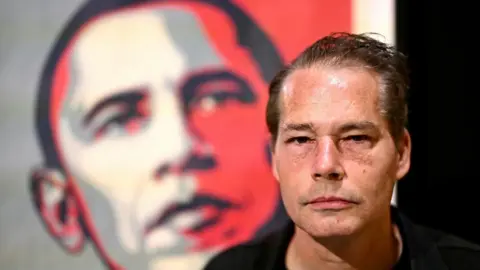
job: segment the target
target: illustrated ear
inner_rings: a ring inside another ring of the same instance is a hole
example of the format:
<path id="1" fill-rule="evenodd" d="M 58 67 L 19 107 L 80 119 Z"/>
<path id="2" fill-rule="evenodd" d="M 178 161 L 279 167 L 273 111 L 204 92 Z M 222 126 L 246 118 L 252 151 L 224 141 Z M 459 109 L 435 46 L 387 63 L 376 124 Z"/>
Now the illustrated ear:
<path id="1" fill-rule="evenodd" d="M 85 236 L 81 226 L 77 202 L 71 192 L 65 177 L 59 170 L 41 168 L 32 170 L 30 181 L 30 193 L 36 209 L 45 227 L 51 236 L 67 251 L 71 253 L 77 253 L 84 247 Z"/>

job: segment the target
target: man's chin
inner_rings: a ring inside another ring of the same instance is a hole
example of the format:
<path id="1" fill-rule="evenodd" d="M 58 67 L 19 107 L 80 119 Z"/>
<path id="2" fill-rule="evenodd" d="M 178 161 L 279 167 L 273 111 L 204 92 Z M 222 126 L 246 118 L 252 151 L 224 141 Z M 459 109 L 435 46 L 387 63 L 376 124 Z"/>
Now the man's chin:
<path id="1" fill-rule="evenodd" d="M 332 238 L 345 237 L 350 236 L 356 234 L 359 230 L 361 226 L 360 221 L 353 217 L 347 218 L 341 218 L 332 216 L 319 219 L 321 218 L 317 217 L 314 222 L 310 222 L 304 225 L 302 229 L 311 236 L 316 239 L 325 239 Z"/>

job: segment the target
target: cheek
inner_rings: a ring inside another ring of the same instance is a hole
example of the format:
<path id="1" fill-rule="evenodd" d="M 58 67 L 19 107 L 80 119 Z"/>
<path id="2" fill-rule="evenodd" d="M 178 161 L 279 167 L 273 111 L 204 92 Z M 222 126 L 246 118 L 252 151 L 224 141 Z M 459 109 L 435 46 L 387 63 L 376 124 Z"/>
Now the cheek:
<path id="1" fill-rule="evenodd" d="M 115 193 L 130 196 L 134 189 L 145 181 L 151 180 L 153 176 L 152 158 L 144 148 L 140 147 L 133 147 L 135 140 L 141 140 L 141 135 L 134 140 L 131 138 L 124 138 L 106 139 L 97 143 L 89 144 L 81 142 L 69 132 L 63 132 L 61 138 L 62 160 L 70 175 L 74 176 L 76 181 L 82 181 L 99 190 L 106 194 Z"/>
<path id="2" fill-rule="evenodd" d="M 300 164 L 304 164 L 309 162 L 309 158 L 310 159 L 314 157 L 316 145 L 313 143 L 304 143 L 306 144 L 298 145 L 292 144 L 286 145 L 284 146 L 285 150 L 291 158 L 290 158 L 293 163 L 297 166 Z"/>
<path id="3" fill-rule="evenodd" d="M 262 109 L 256 104 L 239 104 L 233 100 L 211 112 L 197 111 L 190 115 L 189 122 L 201 143 L 208 144 L 213 147 L 213 157 L 217 163 L 217 167 L 213 170 L 198 174 L 200 178 L 200 191 L 222 195 L 242 200 L 249 197 L 267 202 L 273 201 L 277 191 L 276 184 L 271 171 L 266 150 L 268 143 L 267 132 L 263 122 Z"/>
<path id="4" fill-rule="evenodd" d="M 253 159 L 257 162 L 261 160 L 266 160 L 265 148 L 267 145 L 267 133 L 261 115 L 261 110 L 257 104 L 239 104 L 236 102 L 232 101 L 221 106 L 212 112 L 207 112 L 195 113 L 190 116 L 190 122 L 202 142 L 212 145 L 214 152 L 220 163 L 238 163 L 239 160 L 246 159 Z"/>
<path id="5" fill-rule="evenodd" d="M 308 174 L 310 173 L 312 162 L 314 162 L 315 154 L 314 156 L 315 146 L 312 144 L 297 145 L 291 144 L 282 144 L 278 147 L 276 157 L 277 167 L 279 170 L 279 178 L 290 176 L 288 175 L 299 175 L 297 176 Z"/>
<path id="6" fill-rule="evenodd" d="M 310 179 L 309 177 L 305 178 L 300 175 L 292 173 L 287 175 L 288 172 L 285 172 L 279 182 L 282 201 L 284 205 L 286 211 L 289 216 L 295 218 L 298 214 L 300 210 L 300 205 L 298 201 L 302 194 L 307 194 L 309 185 L 307 181 L 302 181 L 300 180 Z"/>
<path id="7" fill-rule="evenodd" d="M 372 167 L 375 158 L 373 154 L 367 149 L 363 149 L 359 146 L 343 146 L 341 150 L 342 155 L 341 153 L 343 159 L 346 160 L 351 161 L 359 165 L 359 166 L 363 166 L 366 168 Z"/>
<path id="8" fill-rule="evenodd" d="M 153 181 L 152 168 L 144 168 L 141 160 L 130 158 L 132 154 L 123 156 L 115 155 L 115 153 L 103 151 L 101 147 L 93 149 L 95 151 L 85 151 L 86 156 L 90 156 L 93 158 L 85 158 L 77 159 L 77 166 L 72 168 L 72 172 L 76 179 L 87 183 L 93 187 L 101 191 L 106 195 L 111 194 L 129 199 L 136 191 L 142 185 L 147 181 Z"/>
<path id="9" fill-rule="evenodd" d="M 373 160 L 369 159 L 367 163 L 354 161 L 347 161 L 343 164 L 347 174 L 346 184 L 352 187 L 352 190 L 356 190 L 361 196 L 369 202 L 369 205 L 374 205 L 378 203 L 381 203 L 386 200 L 389 195 L 389 191 L 393 187 L 393 183 L 391 171 L 388 165 L 384 160 Z"/>
<path id="10" fill-rule="evenodd" d="M 310 186 L 313 183 L 310 176 L 309 162 L 303 158 L 294 157 L 291 155 L 280 150 L 278 150 L 274 157 L 274 161 L 276 165 L 278 176 L 278 181 L 280 185 L 283 200 L 291 212 L 297 203 L 297 198 L 307 193 Z"/>

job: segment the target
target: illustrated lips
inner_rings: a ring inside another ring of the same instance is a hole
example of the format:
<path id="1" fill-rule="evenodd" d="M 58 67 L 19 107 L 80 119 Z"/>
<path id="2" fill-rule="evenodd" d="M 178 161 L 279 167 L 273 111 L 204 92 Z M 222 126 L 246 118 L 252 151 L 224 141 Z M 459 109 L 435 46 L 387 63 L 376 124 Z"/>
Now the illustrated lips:
<path id="1" fill-rule="evenodd" d="M 164 211 L 152 222 L 146 227 L 145 234 L 147 234 L 154 229 L 163 225 L 176 216 L 182 213 L 187 212 L 194 210 L 209 209 L 213 209 L 215 214 L 210 216 L 196 225 L 189 230 L 193 233 L 199 232 L 217 223 L 217 221 L 221 218 L 222 214 L 225 210 L 239 208 L 239 206 L 229 201 L 225 200 L 215 197 L 207 195 L 196 195 L 193 199 L 188 202 L 184 203 L 176 203 L 171 205 Z"/>

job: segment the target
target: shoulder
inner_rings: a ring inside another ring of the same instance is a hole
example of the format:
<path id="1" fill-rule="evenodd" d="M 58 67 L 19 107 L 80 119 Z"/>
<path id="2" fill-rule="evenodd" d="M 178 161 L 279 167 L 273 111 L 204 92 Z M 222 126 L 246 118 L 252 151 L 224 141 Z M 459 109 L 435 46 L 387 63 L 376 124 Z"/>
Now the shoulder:
<path id="1" fill-rule="evenodd" d="M 257 260 L 261 255 L 263 243 L 250 243 L 238 245 L 223 251 L 218 254 L 209 261 L 204 270 L 222 270 L 226 269 L 230 270 L 243 269 L 251 269 Z"/>
<path id="2" fill-rule="evenodd" d="M 448 269 L 455 270 L 480 269 L 480 245 L 476 244 L 454 235 L 430 228 L 430 229 L 423 227 L 424 232 L 428 234 L 435 243 L 435 245 L 443 262 L 447 265 Z"/>
<path id="3" fill-rule="evenodd" d="M 207 264 L 204 270 L 245 270 L 272 269 L 272 265 L 276 263 L 279 258 L 283 258 L 283 253 L 286 248 L 284 247 L 289 243 L 290 234 L 287 228 L 272 233 L 260 239 L 232 247 L 221 252 L 210 260 Z"/>
<path id="4" fill-rule="evenodd" d="M 395 212 L 397 216 L 396 221 L 401 226 L 403 240 L 406 241 L 407 247 L 412 264 L 421 269 L 438 269 L 463 270 L 480 269 L 480 245 L 473 243 L 462 238 L 440 230 L 412 222 L 408 217 L 397 211 Z"/>
<path id="5" fill-rule="evenodd" d="M 474 269 L 480 269 L 480 246 L 471 242 L 465 240 L 456 236 L 448 234 L 444 234 L 437 242 L 437 246 L 442 258 L 449 268 L 453 270 Z"/>

